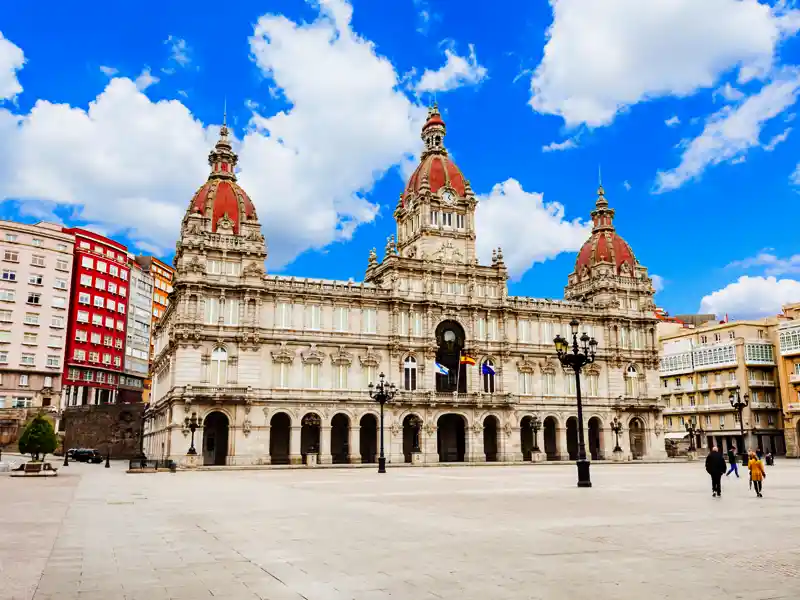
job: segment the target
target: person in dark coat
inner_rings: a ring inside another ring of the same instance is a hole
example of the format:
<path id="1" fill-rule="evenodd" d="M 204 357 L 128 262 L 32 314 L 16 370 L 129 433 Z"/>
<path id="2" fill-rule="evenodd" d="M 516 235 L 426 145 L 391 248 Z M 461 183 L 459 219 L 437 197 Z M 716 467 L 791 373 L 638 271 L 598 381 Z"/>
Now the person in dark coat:
<path id="1" fill-rule="evenodd" d="M 724 458 L 715 445 L 707 456 L 705 464 L 706 470 L 711 477 L 712 483 L 712 497 L 721 497 L 721 479 L 726 470 L 726 463 Z"/>

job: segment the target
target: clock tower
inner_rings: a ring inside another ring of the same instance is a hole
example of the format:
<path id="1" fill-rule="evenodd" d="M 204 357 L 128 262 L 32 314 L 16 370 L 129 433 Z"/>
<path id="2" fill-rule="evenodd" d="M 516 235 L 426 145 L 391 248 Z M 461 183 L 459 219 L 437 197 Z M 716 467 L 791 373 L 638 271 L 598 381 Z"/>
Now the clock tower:
<path id="1" fill-rule="evenodd" d="M 394 214 L 397 224 L 397 251 L 402 257 L 425 259 L 441 258 L 474 265 L 476 259 L 475 246 L 475 210 L 477 201 L 469 183 L 449 156 L 444 144 L 446 128 L 438 108 L 435 104 L 429 111 L 421 136 L 425 144 L 419 165 L 412 175 L 405 190 L 401 195 Z"/>

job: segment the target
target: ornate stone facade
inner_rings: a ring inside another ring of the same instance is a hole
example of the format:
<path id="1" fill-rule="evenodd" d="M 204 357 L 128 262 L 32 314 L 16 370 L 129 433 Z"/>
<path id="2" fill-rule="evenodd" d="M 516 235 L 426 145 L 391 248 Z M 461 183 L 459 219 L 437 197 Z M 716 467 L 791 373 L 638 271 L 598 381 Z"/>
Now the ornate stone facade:
<path id="1" fill-rule="evenodd" d="M 146 426 L 146 451 L 151 458 L 170 458 L 183 463 L 190 444 L 189 418 L 200 419 L 195 445 L 204 464 L 280 464 L 308 462 L 361 462 L 377 460 L 378 408 L 366 391 L 382 371 L 400 390 L 384 414 L 387 462 L 492 461 L 530 461 L 533 446 L 532 415 L 539 416 L 538 446 L 550 460 L 565 460 L 577 453 L 575 378 L 558 363 L 552 339 L 568 332 L 572 317 L 599 342 L 598 360 L 585 371 L 582 381 L 587 448 L 595 458 L 609 458 L 616 441 L 608 426 L 615 415 L 625 424 L 620 444 L 627 458 L 664 457 L 652 280 L 613 228 L 613 214 L 600 188 L 592 236 L 580 254 L 566 289 L 566 301 L 509 296 L 503 252 L 498 248 L 488 266 L 476 259 L 475 194 L 444 147 L 445 123 L 434 107 L 421 133 L 426 149 L 396 207 L 397 235 L 388 239 L 382 261 L 374 249 L 369 254 L 365 279 L 359 283 L 267 275 L 263 268 L 267 248 L 251 201 L 235 182 L 234 161 L 225 126 L 210 158 L 212 174 L 194 198 L 183 220 L 175 257 L 176 277 L 168 309 L 155 331 L 152 401 Z M 460 356 L 474 357 L 476 365 L 460 365 Z M 437 373 L 436 361 L 450 370 L 446 375 Z"/>

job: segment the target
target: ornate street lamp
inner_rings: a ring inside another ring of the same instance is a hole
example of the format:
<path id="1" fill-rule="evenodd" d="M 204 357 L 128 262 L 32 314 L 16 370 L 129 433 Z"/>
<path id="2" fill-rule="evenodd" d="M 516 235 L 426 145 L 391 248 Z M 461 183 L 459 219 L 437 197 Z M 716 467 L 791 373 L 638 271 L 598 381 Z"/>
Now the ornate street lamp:
<path id="1" fill-rule="evenodd" d="M 530 421 L 530 426 L 532 430 L 533 434 L 533 443 L 532 452 L 535 453 L 541 452 L 538 446 L 538 432 L 541 427 L 541 421 L 537 415 L 533 415 Z"/>
<path id="2" fill-rule="evenodd" d="M 380 451 L 378 465 L 378 473 L 386 473 L 384 450 L 384 406 L 387 402 L 391 402 L 397 392 L 395 384 L 389 384 L 384 380 L 385 376 L 383 372 L 379 374 L 379 383 L 375 386 L 371 381 L 368 386 L 370 398 L 380 404 Z"/>
<path id="3" fill-rule="evenodd" d="M 689 452 L 693 452 L 696 451 L 695 436 L 697 431 L 695 423 L 691 420 L 685 423 L 685 428 L 689 436 Z"/>
<path id="4" fill-rule="evenodd" d="M 623 430 L 623 424 L 616 415 L 612 421 L 610 425 L 611 430 L 615 435 L 615 447 L 612 452 L 623 452 L 619 444 L 619 437 Z"/>
<path id="5" fill-rule="evenodd" d="M 554 342 L 559 360 L 564 367 L 568 366 L 573 369 L 576 381 L 576 387 L 578 422 L 578 458 L 576 462 L 578 473 L 578 487 L 591 487 L 590 472 L 590 463 L 586 457 L 584 436 L 580 378 L 581 369 L 585 366 L 594 362 L 598 343 L 594 338 L 590 338 L 585 332 L 578 339 L 579 322 L 575 318 L 570 322 L 571 332 L 573 338 L 571 348 L 569 341 L 559 335 L 554 338 Z"/>
<path id="6" fill-rule="evenodd" d="M 197 417 L 196 413 L 193 412 L 190 419 L 187 415 L 184 420 L 184 426 L 190 430 L 191 434 L 191 443 L 187 455 L 196 455 L 197 453 L 195 446 L 195 432 L 198 428 L 200 424 L 199 420 Z"/>
<path id="7" fill-rule="evenodd" d="M 740 397 L 740 389 L 738 386 L 733 389 L 729 398 L 731 406 L 738 412 L 739 418 L 741 435 L 742 439 L 741 448 L 742 464 L 746 464 L 747 460 L 747 452 L 745 446 L 745 438 L 743 422 L 743 410 L 749 405 L 749 394 L 747 393 Z"/>

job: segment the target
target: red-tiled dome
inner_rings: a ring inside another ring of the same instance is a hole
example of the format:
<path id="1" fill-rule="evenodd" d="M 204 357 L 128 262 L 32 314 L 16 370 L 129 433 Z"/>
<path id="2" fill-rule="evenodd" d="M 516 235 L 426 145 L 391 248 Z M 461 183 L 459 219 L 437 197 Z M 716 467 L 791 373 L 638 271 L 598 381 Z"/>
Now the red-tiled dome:
<path id="1" fill-rule="evenodd" d="M 437 194 L 442 187 L 450 187 L 461 197 L 466 195 L 467 186 L 465 178 L 458 167 L 449 157 L 443 143 L 446 130 L 445 124 L 436 106 L 429 109 L 427 121 L 423 126 L 421 135 L 425 145 L 419 165 L 411 176 L 405 190 L 404 197 L 410 194 L 419 194 L 426 180 L 431 193 Z"/>
<path id="2" fill-rule="evenodd" d="M 584 244 L 578 254 L 574 271 L 580 276 L 588 269 L 597 264 L 603 263 L 612 265 L 616 274 L 632 274 L 637 263 L 635 256 L 630 246 L 616 231 L 613 225 L 614 210 L 609 207 L 602 186 L 598 189 L 598 197 L 595 210 L 591 214 L 594 225 L 591 236 Z"/>
<path id="3" fill-rule="evenodd" d="M 234 152 L 228 139 L 228 128 L 223 124 L 220 133 L 220 139 L 209 155 L 209 165 L 213 168 L 208 180 L 195 194 L 190 205 L 190 210 L 205 216 L 210 216 L 211 220 L 212 231 L 216 231 L 221 219 L 226 218 L 232 222 L 234 234 L 238 234 L 242 222 L 256 219 L 256 212 L 252 201 L 236 181 L 235 168 L 238 158 Z"/>

